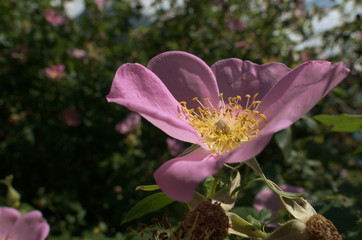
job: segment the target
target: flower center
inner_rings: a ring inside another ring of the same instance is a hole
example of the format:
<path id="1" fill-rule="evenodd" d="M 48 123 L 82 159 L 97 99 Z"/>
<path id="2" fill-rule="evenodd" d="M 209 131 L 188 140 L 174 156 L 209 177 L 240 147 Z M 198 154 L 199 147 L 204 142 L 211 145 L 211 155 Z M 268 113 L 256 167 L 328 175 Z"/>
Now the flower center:
<path id="1" fill-rule="evenodd" d="M 205 107 L 196 97 L 191 101 L 197 101 L 200 105 L 196 110 L 187 108 L 186 102 L 180 102 L 183 111 L 185 115 L 183 118 L 181 114 L 179 116 L 195 128 L 202 138 L 205 145 L 214 153 L 220 154 L 231 151 L 245 142 L 249 141 L 258 133 L 260 128 L 265 124 L 266 120 L 265 115 L 261 114 L 257 109 L 261 102 L 256 100 L 257 94 L 252 97 L 248 94 L 245 97 L 247 101 L 244 109 L 239 102 L 243 99 L 239 96 L 233 97 L 229 97 L 227 103 L 225 103 L 222 92 L 220 95 L 221 104 L 217 110 L 208 98 L 203 99 L 205 102 L 209 103 L 210 107 Z"/>

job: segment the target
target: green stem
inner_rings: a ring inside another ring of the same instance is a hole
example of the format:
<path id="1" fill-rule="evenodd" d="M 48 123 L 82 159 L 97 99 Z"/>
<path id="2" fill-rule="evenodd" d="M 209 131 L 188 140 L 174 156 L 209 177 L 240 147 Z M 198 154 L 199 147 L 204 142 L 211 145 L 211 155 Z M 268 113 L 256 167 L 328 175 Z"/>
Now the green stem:
<path id="1" fill-rule="evenodd" d="M 215 176 L 210 190 L 208 196 L 210 198 L 215 194 L 217 185 L 219 180 L 220 172 L 220 170 Z"/>

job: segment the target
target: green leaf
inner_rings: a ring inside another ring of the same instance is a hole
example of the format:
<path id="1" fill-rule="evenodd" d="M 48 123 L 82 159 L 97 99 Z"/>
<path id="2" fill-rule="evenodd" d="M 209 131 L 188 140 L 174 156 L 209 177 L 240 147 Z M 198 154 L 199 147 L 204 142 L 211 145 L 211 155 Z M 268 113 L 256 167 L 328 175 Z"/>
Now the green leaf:
<path id="1" fill-rule="evenodd" d="M 161 188 L 157 185 L 139 185 L 141 186 L 137 186 L 136 189 L 137 190 L 148 191 L 152 191 L 160 189 Z"/>
<path id="2" fill-rule="evenodd" d="M 362 144 L 361 144 L 351 153 L 354 155 L 356 155 L 362 152 Z"/>
<path id="3" fill-rule="evenodd" d="M 271 211 L 267 209 L 263 209 L 260 211 L 257 210 L 251 207 L 237 207 L 232 210 L 231 211 L 235 213 L 241 217 L 247 219 L 248 221 L 248 216 L 250 216 L 257 220 L 261 222 L 264 222 L 272 217 Z M 255 226 L 254 223 L 253 225 Z"/>
<path id="4" fill-rule="evenodd" d="M 127 214 L 123 220 L 121 224 L 123 224 L 130 221 L 141 217 L 149 213 L 154 212 L 174 202 L 174 200 L 169 197 L 164 193 L 163 192 L 159 192 L 151 195 L 143 199 L 136 204 Z"/>
<path id="5" fill-rule="evenodd" d="M 289 159 L 290 156 L 292 151 L 292 131 L 290 127 L 289 127 L 275 134 L 275 140 L 278 146 L 281 150 L 283 154 L 284 159 Z"/>
<path id="6" fill-rule="evenodd" d="M 333 126 L 331 130 L 335 132 L 351 132 L 358 131 L 356 130 L 362 131 L 362 115 L 354 115 L 343 114 L 339 115 L 320 115 L 314 116 L 314 120 L 315 119 L 324 124 L 328 126 Z"/>

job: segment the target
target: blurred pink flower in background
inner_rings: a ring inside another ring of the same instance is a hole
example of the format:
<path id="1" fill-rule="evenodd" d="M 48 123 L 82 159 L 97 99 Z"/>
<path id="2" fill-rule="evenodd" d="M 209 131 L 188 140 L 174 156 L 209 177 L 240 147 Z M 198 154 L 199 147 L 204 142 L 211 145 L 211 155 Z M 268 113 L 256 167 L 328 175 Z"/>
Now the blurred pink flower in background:
<path id="1" fill-rule="evenodd" d="M 56 11 L 52 9 L 46 9 L 44 13 L 45 19 L 53 26 L 59 26 L 63 24 L 64 24 L 64 19 L 62 15 Z"/>
<path id="2" fill-rule="evenodd" d="M 79 112 L 73 109 L 69 108 L 68 108 L 64 110 L 62 114 L 62 118 L 66 125 L 69 126 L 77 126 L 81 125 L 82 122 L 81 119 Z"/>
<path id="3" fill-rule="evenodd" d="M 272 215 L 276 215 L 278 211 L 283 209 L 283 205 L 278 195 L 270 189 L 268 188 L 261 190 L 255 197 L 253 202 L 253 206 L 256 210 L 260 211 L 264 209 L 269 209 L 272 213 Z M 305 189 L 302 187 L 283 184 L 280 187 L 283 191 L 297 193 L 304 193 Z"/>
<path id="4" fill-rule="evenodd" d="M 169 153 L 173 156 L 177 156 L 184 152 L 185 148 L 184 144 L 183 142 L 173 138 L 168 137 L 166 140 L 167 145 Z"/>
<path id="5" fill-rule="evenodd" d="M 245 46 L 246 46 L 247 42 L 245 41 L 237 41 L 239 42 L 235 42 L 234 45 L 235 48 L 241 48 Z"/>
<path id="6" fill-rule="evenodd" d="M 44 72 L 47 77 L 51 79 L 55 79 L 59 78 L 63 75 L 65 67 L 63 64 L 59 64 L 57 65 L 51 66 L 43 69 Z"/>
<path id="7" fill-rule="evenodd" d="M 231 21 L 226 24 L 226 27 L 231 30 L 238 32 L 241 32 L 247 29 L 248 26 L 247 23 L 242 21 L 238 19 L 235 19 Z"/>
<path id="8" fill-rule="evenodd" d="M 103 10 L 105 5 L 105 1 L 103 0 L 94 0 L 94 1 L 97 6 L 98 10 Z"/>
<path id="9" fill-rule="evenodd" d="M 22 216 L 16 209 L 8 207 L 0 207 L 0 239 L 25 240 L 44 240 L 47 236 L 49 232 L 50 228 L 46 221 L 42 216 L 42 213 L 36 210 L 30 212 Z"/>
<path id="10" fill-rule="evenodd" d="M 308 53 L 304 51 L 300 53 L 302 54 L 300 56 L 302 61 L 306 61 L 310 60 L 309 57 Z"/>
<path id="11" fill-rule="evenodd" d="M 23 63 L 27 60 L 28 50 L 27 46 L 23 45 L 17 45 L 11 49 L 11 55 L 13 59 L 17 59 L 19 62 Z"/>
<path id="12" fill-rule="evenodd" d="M 84 58 L 86 56 L 86 52 L 83 50 L 75 48 L 68 48 L 66 51 L 69 55 L 74 57 L 77 58 Z"/>
<path id="13" fill-rule="evenodd" d="M 126 118 L 118 123 L 116 124 L 115 129 L 118 132 L 122 134 L 124 134 L 129 132 L 134 129 L 140 124 L 141 120 L 141 118 L 139 114 L 135 113 L 131 112 L 133 113 L 128 114 Z"/>

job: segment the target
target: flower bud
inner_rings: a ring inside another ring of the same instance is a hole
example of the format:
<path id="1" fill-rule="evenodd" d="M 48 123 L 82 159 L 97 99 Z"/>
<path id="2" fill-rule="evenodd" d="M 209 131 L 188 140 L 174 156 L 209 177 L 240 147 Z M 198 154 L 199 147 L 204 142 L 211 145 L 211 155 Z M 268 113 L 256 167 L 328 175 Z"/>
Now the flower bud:
<path id="1" fill-rule="evenodd" d="M 20 202 L 21 196 L 19 192 L 10 185 L 8 185 L 8 190 L 6 196 L 6 200 L 8 205 L 12 207 L 17 208 L 20 206 Z"/>

